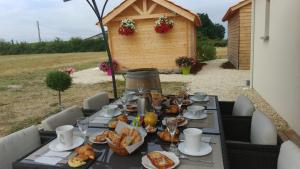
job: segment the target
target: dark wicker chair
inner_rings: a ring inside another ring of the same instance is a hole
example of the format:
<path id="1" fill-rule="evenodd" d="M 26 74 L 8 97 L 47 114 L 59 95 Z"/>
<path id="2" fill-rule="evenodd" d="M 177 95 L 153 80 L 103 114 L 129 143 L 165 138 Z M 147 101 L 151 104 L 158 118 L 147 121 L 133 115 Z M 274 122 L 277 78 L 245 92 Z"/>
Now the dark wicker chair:
<path id="1" fill-rule="evenodd" d="M 86 109 L 82 108 L 82 112 L 83 112 L 85 117 L 91 116 L 92 115 L 98 111 L 100 110 L 98 110 Z M 111 103 L 115 101 L 115 99 L 110 98 L 109 101 L 109 103 Z"/>
<path id="2" fill-rule="evenodd" d="M 40 130 L 39 132 L 41 140 L 41 144 L 44 144 L 49 142 L 55 138 L 56 138 L 56 132 L 54 131 L 48 131 Z"/>
<path id="3" fill-rule="evenodd" d="M 253 104 L 249 98 L 241 95 L 242 96 L 239 96 L 235 102 L 225 101 L 221 101 L 219 102 L 220 110 L 222 117 L 227 116 L 233 116 L 231 115 L 238 116 L 251 116 L 255 110 L 255 108 Z"/>
<path id="4" fill-rule="evenodd" d="M 233 109 L 234 105 L 235 102 L 227 101 L 219 101 L 220 111 L 222 116 L 231 116 L 232 114 Z"/>
<path id="5" fill-rule="evenodd" d="M 282 142 L 280 138 L 278 137 L 277 145 L 259 145 L 250 143 L 251 117 L 244 117 L 229 116 L 223 117 L 224 133 L 225 133 L 226 143 L 229 161 L 230 167 L 232 169 L 276 169 L 277 164 L 277 160 L 280 148 Z"/>

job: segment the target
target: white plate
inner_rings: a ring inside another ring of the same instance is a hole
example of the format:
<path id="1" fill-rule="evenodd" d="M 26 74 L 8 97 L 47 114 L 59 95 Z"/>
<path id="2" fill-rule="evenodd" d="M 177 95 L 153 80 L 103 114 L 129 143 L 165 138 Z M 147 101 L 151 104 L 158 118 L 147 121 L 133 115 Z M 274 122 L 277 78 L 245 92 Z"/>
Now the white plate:
<path id="1" fill-rule="evenodd" d="M 208 154 L 212 152 L 212 147 L 207 143 L 205 143 L 201 142 L 200 144 L 200 148 L 198 152 L 190 152 L 186 150 L 185 143 L 183 142 L 179 144 L 178 147 L 179 151 L 184 154 L 192 156 L 203 156 Z"/>
<path id="2" fill-rule="evenodd" d="M 177 126 L 179 127 L 184 126 L 188 124 L 188 120 L 185 119 L 185 121 L 179 125 Z M 167 118 L 169 117 L 165 117 L 162 121 L 162 124 L 166 126 L 166 118 Z"/>
<path id="3" fill-rule="evenodd" d="M 96 136 L 100 135 L 105 131 L 101 131 L 103 132 L 92 134 L 93 135 L 89 136 L 89 140 L 91 143 L 98 144 L 106 144 L 107 143 L 106 139 L 104 142 L 95 142 Z"/>
<path id="4" fill-rule="evenodd" d="M 203 99 L 201 99 L 195 96 L 191 96 L 190 99 L 191 100 L 195 102 L 208 102 L 209 100 L 209 96 L 207 96 Z"/>
<path id="5" fill-rule="evenodd" d="M 168 168 L 168 169 L 172 169 L 178 166 L 180 162 L 178 157 L 173 153 L 164 151 L 157 151 L 160 152 L 160 153 L 165 155 L 169 158 L 174 162 L 174 165 L 173 166 Z M 147 156 L 148 155 L 144 155 L 142 158 L 142 164 L 145 168 L 150 169 L 157 169 L 151 162 Z"/>
<path id="6" fill-rule="evenodd" d="M 59 143 L 58 139 L 53 140 L 49 145 L 49 149 L 53 151 L 66 151 L 71 150 L 78 147 L 84 143 L 84 139 L 82 137 L 74 136 L 73 139 L 73 144 L 74 145 L 70 146 L 67 147 L 60 143 Z"/>
<path id="7" fill-rule="evenodd" d="M 183 114 L 183 117 L 194 120 L 199 120 L 207 118 L 207 114 L 206 111 L 207 113 L 206 109 L 203 114 L 202 112 L 201 114 L 196 116 L 192 114 L 194 113 L 187 111 L 187 112 Z"/>
<path id="8" fill-rule="evenodd" d="M 111 117 L 109 118 L 114 117 L 121 115 L 122 113 L 120 109 L 119 108 L 111 114 L 107 114 L 106 110 L 101 110 L 98 112 L 99 116 L 104 117 Z"/>

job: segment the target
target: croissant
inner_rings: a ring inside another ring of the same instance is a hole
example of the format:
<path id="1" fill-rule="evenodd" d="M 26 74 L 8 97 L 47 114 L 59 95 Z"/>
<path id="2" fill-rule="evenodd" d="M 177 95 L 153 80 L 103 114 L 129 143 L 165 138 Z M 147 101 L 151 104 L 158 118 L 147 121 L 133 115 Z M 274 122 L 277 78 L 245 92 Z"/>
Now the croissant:
<path id="1" fill-rule="evenodd" d="M 158 135 L 162 140 L 169 142 L 171 141 L 171 136 L 169 132 L 167 131 L 162 131 L 164 132 L 159 132 Z M 178 142 L 179 140 L 179 132 L 177 135 L 177 130 L 175 136 L 174 134 L 173 142 Z"/>
<path id="2" fill-rule="evenodd" d="M 92 146 L 88 144 L 85 145 L 77 148 L 76 147 L 75 152 L 79 155 L 80 155 L 81 158 L 84 158 L 84 156 L 87 156 L 89 159 L 94 160 L 96 155 L 95 156 L 95 152 L 93 150 Z"/>

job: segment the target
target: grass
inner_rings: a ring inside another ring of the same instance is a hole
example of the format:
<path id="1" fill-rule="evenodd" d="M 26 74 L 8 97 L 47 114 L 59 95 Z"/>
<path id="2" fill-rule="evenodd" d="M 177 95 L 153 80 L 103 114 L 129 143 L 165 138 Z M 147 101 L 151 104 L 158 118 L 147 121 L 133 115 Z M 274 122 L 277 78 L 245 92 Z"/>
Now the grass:
<path id="1" fill-rule="evenodd" d="M 73 66 L 77 71 L 88 68 L 95 67 L 106 57 L 104 53 L 96 52 L 92 52 L 90 53 L 77 53 L 57 54 L 23 55 L 0 56 L 0 121 L 0 137 L 34 124 L 38 124 L 43 119 L 57 112 L 58 112 L 57 102 L 58 100 L 57 92 L 51 90 L 47 88 L 44 82 L 47 72 L 67 66 Z M 83 99 L 100 91 L 107 91 L 112 95 L 112 86 L 111 82 L 104 83 L 89 85 L 85 85 L 73 84 L 71 88 L 66 91 L 62 94 L 62 101 L 66 108 L 67 107 L 74 105 L 82 106 Z M 184 83 L 162 83 L 162 88 L 165 94 L 170 94 L 180 90 Z M 121 94 L 124 89 L 124 81 L 117 81 L 118 93 Z M 18 85 L 22 88 L 13 90 L 8 88 L 9 85 Z"/>

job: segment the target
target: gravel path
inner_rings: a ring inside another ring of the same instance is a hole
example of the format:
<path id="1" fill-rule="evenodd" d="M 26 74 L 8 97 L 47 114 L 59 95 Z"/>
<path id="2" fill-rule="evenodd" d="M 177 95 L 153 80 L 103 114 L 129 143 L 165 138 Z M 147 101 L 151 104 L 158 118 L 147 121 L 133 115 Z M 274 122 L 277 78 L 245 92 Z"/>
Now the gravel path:
<path id="1" fill-rule="evenodd" d="M 274 110 L 255 90 L 250 88 L 246 87 L 246 80 L 250 79 L 250 70 L 241 70 L 223 69 L 218 66 L 227 61 L 226 59 L 218 59 L 216 60 L 208 61 L 206 66 L 204 66 L 202 70 L 195 75 L 166 74 L 161 74 L 159 79 L 163 82 L 186 82 L 190 91 L 190 92 L 203 91 L 211 95 L 217 95 L 219 98 L 219 100 L 228 101 L 232 101 L 236 100 L 237 96 L 242 95 L 248 96 L 255 105 L 256 108 L 266 113 L 274 122 L 279 130 L 284 130 L 288 128 L 287 124 Z M 104 82 L 111 81 L 111 77 L 102 72 L 97 68 L 92 68 L 77 72 L 72 75 L 74 84 L 94 84 Z M 124 80 L 124 79 L 121 75 L 117 75 L 115 79 Z"/>
<path id="2" fill-rule="evenodd" d="M 221 100 L 232 100 L 236 99 L 235 94 L 231 94 L 237 89 L 235 88 L 245 86 L 246 82 L 250 76 L 250 72 L 247 70 L 232 70 L 228 69 L 226 70 L 219 67 L 222 63 L 226 61 L 225 59 L 216 59 L 218 60 L 209 61 L 197 75 L 191 75 L 169 74 L 161 74 L 160 78 L 162 82 L 184 82 L 188 83 L 188 86 L 191 92 L 199 91 L 203 91 L 209 94 L 214 95 L 218 95 Z M 92 84 L 110 81 L 111 77 L 102 72 L 97 68 L 88 69 L 74 73 L 73 75 L 73 82 L 79 84 Z M 121 75 L 117 75 L 115 79 L 124 80 L 124 79 Z"/>

